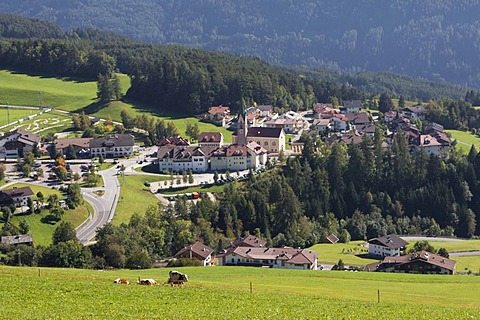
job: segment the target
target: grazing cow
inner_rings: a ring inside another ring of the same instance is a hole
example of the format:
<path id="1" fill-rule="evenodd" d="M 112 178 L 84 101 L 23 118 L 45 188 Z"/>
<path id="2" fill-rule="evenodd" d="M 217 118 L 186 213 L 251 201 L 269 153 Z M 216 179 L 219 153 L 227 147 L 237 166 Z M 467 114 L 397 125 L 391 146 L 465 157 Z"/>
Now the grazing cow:
<path id="1" fill-rule="evenodd" d="M 157 282 L 155 280 L 151 279 L 139 279 L 136 283 L 136 284 L 143 285 L 147 285 L 152 286 L 157 284 Z"/>
<path id="2" fill-rule="evenodd" d="M 118 278 L 114 280 L 114 283 L 119 284 L 127 284 L 127 285 L 131 283 L 128 280 L 120 278 Z"/>
<path id="3" fill-rule="evenodd" d="M 186 282 L 188 282 L 188 276 L 177 271 L 173 270 L 172 269 L 169 273 L 169 277 L 167 283 L 170 284 L 174 285 L 175 284 L 179 284 L 183 285 Z"/>

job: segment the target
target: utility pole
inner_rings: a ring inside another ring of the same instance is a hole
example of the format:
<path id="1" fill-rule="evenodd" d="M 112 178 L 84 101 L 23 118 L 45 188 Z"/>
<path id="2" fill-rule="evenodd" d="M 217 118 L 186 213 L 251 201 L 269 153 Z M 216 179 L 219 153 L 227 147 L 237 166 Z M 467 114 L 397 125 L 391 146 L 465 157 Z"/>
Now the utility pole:
<path id="1" fill-rule="evenodd" d="M 9 109 L 9 105 L 8 101 L 6 102 L 7 108 L 7 125 L 10 124 L 10 118 Z"/>

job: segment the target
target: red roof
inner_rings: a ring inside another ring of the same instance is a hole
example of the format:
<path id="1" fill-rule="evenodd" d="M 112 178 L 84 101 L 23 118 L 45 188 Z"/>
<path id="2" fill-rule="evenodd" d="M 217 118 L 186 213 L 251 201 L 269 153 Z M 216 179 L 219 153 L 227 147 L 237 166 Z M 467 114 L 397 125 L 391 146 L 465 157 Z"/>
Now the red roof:
<path id="1" fill-rule="evenodd" d="M 230 108 L 226 106 L 213 106 L 209 108 L 208 113 L 213 115 L 218 114 L 226 114 L 230 113 Z"/>

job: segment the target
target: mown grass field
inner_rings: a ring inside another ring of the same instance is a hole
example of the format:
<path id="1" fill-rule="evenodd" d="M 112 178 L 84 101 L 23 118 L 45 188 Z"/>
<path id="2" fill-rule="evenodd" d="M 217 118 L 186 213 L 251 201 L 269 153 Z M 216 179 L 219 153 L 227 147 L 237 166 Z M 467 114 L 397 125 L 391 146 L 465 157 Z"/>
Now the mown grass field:
<path id="1" fill-rule="evenodd" d="M 220 127 L 210 123 L 201 122 L 200 120 L 194 117 L 186 117 L 164 116 L 158 114 L 149 109 L 148 109 L 128 103 L 120 101 L 116 101 L 110 103 L 106 106 L 91 114 L 100 118 L 106 118 L 110 116 L 112 120 L 121 122 L 120 114 L 125 108 L 134 117 L 144 114 L 166 121 L 172 121 L 179 131 L 181 136 L 187 137 L 185 131 L 188 123 L 193 124 L 198 123 L 200 132 L 221 132 L 223 135 L 225 143 L 232 143 L 232 132 L 223 127 Z"/>
<path id="2" fill-rule="evenodd" d="M 148 187 L 144 186 L 144 182 L 147 181 L 151 183 L 168 179 L 168 177 L 145 175 L 125 175 L 123 179 L 121 176 L 118 177 L 121 187 L 120 195 L 112 223 L 118 225 L 124 222 L 127 223 L 135 212 L 143 216 L 148 205 L 157 205 L 159 201 L 150 191 Z"/>
<path id="3" fill-rule="evenodd" d="M 59 222 L 53 223 L 45 223 L 40 220 L 49 215 L 48 210 L 44 209 L 41 214 L 26 214 L 20 213 L 13 216 L 11 220 L 13 224 L 18 226 L 20 222 L 24 219 L 27 221 L 30 226 L 30 232 L 33 236 L 35 245 L 41 245 L 48 246 L 51 242 L 53 233 Z M 89 209 L 93 214 L 93 209 L 89 203 L 85 202 L 84 205 L 78 207 L 72 210 L 67 210 L 62 220 L 69 222 L 75 227 L 81 224 L 88 217 Z M 41 191 L 45 200 L 52 194 L 57 194 L 61 200 L 64 196 L 60 191 L 32 184 L 21 183 L 17 183 L 6 188 L 30 186 L 34 194 L 33 201 L 37 200 L 36 194 Z M 0 225 L 3 226 L 3 221 Z"/>
<path id="4" fill-rule="evenodd" d="M 338 243 L 334 244 L 328 243 L 317 244 L 309 248 L 309 249 L 318 253 L 319 255 L 319 263 L 331 264 L 335 264 L 341 259 L 346 265 L 363 266 L 378 261 L 378 259 L 373 259 L 364 256 L 368 253 L 368 247 L 361 246 L 365 241 L 352 241 L 348 243 Z"/>
<path id="5" fill-rule="evenodd" d="M 46 106 L 58 108 L 63 110 L 72 111 L 86 106 L 94 102 L 96 98 L 96 91 L 97 89 L 95 81 L 71 80 L 45 76 L 32 75 L 6 70 L 0 70 L 0 91 L 1 103 L 7 102 L 11 105 L 40 106 Z"/>
<path id="6" fill-rule="evenodd" d="M 40 109 L 25 109 L 0 107 L 0 126 L 3 126 L 8 124 L 9 123 L 22 119 L 24 119 L 40 112 Z M 2 101 L 0 101 L 0 105 L 1 104 L 5 103 Z"/>
<path id="7" fill-rule="evenodd" d="M 99 271 L 67 269 L 12 267 L 0 267 L 2 306 L 0 310 L 0 318 L 17 319 L 174 319 L 394 319 L 476 319 L 480 310 L 480 277 L 385 274 L 344 272 L 302 271 L 238 267 L 180 268 L 181 272 L 187 273 L 190 280 L 184 287 L 156 286 L 118 285 L 111 283 L 115 278 L 122 277 L 134 282 L 138 277 L 151 278 L 163 283 L 167 278 L 169 269 Z M 376 299 L 380 289 L 380 304 Z M 250 293 L 250 282 L 253 289 Z"/>
<path id="8" fill-rule="evenodd" d="M 457 148 L 464 154 L 468 154 L 472 144 L 477 148 L 477 151 L 480 147 L 480 138 L 479 138 L 473 134 L 467 131 L 453 130 L 444 130 L 447 132 L 451 134 L 453 139 L 457 140 Z"/>

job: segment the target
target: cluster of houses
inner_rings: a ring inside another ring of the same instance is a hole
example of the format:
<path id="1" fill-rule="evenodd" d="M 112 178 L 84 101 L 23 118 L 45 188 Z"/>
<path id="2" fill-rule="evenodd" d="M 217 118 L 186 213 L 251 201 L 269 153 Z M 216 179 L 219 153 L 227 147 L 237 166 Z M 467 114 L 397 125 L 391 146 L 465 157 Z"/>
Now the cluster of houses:
<path id="1" fill-rule="evenodd" d="M 362 111 L 362 105 L 360 100 L 345 101 L 343 106 L 334 109 L 333 104 L 323 103 L 314 104 L 313 108 L 314 116 L 312 127 L 320 136 L 325 137 L 325 141 L 330 144 L 341 141 L 348 145 L 361 143 L 364 136 L 374 137 L 379 116 L 374 113 L 370 114 Z M 400 111 L 390 111 L 384 114 L 382 122 L 389 129 L 386 133 L 386 140 L 383 145 L 383 149 L 388 149 L 391 145 L 393 139 L 396 134 L 404 134 L 407 138 L 411 152 L 423 151 L 427 154 L 434 154 L 440 156 L 446 156 L 450 147 L 450 140 L 442 126 L 436 123 L 429 123 L 423 127 L 423 131 L 419 129 L 415 123 L 419 120 L 424 122 L 426 115 L 426 110 L 421 104 L 416 106 L 406 107 Z"/>
<path id="2" fill-rule="evenodd" d="M 304 270 L 321 270 L 322 268 L 318 263 L 318 253 L 307 249 L 287 247 L 277 248 L 268 247 L 266 241 L 250 234 L 237 239 L 227 248 L 219 252 L 216 257 L 220 266 L 239 266 L 262 267 Z M 368 242 L 369 256 L 380 258 L 384 260 L 367 265 L 363 271 L 372 272 L 414 273 L 425 274 L 455 274 L 456 261 L 423 250 L 408 254 L 404 254 L 407 242 L 395 234 L 370 239 Z M 214 260 L 212 256 L 215 250 L 198 241 L 182 249 L 174 257 L 178 259 L 194 259 L 200 261 L 200 265 L 207 266 L 214 265 Z"/>
<path id="3" fill-rule="evenodd" d="M 76 158 L 91 158 L 102 156 L 106 158 L 128 157 L 133 155 L 134 149 L 134 137 L 129 134 L 114 134 L 103 137 L 93 138 L 57 139 L 52 143 L 55 145 L 57 152 L 64 154 L 68 154 L 69 148 L 73 148 Z M 34 133 L 20 129 L 18 129 L 4 134 L 0 139 L 0 158 L 7 159 L 15 159 L 23 157 L 25 153 L 32 151 L 36 145 L 41 153 L 48 154 L 48 145 L 41 145 L 41 141 L 40 136 Z"/>
<path id="4" fill-rule="evenodd" d="M 237 119 L 236 131 L 233 134 L 233 144 L 225 144 L 223 140 L 223 134 L 219 132 L 202 132 L 197 138 L 198 144 L 194 145 L 190 145 L 189 141 L 179 136 L 164 138 L 159 141 L 157 154 L 159 171 L 191 171 L 197 173 L 209 171 L 239 171 L 254 168 L 260 168 L 266 165 L 268 154 L 278 154 L 285 149 L 285 133 L 282 128 L 262 127 L 250 127 L 245 119 L 244 114 L 240 114 Z"/>
<path id="5" fill-rule="evenodd" d="M 383 272 L 406 273 L 435 274 L 454 274 L 456 267 L 456 261 L 449 259 L 433 253 L 428 252 L 424 250 L 404 255 L 405 248 L 408 243 L 405 240 L 394 234 L 384 236 L 375 238 L 368 240 L 369 255 L 384 258 L 381 261 L 370 264 L 365 267 L 365 271 Z"/>
<path id="6" fill-rule="evenodd" d="M 266 246 L 266 241 L 250 234 L 244 237 L 236 239 L 229 248 L 226 248 L 217 255 L 219 266 L 243 266 L 262 267 L 305 270 L 318 270 L 318 255 L 316 252 L 306 249 L 286 247 L 280 248 L 271 248 Z M 200 260 L 203 266 L 213 265 L 212 258 L 213 249 L 205 245 L 199 241 L 182 249 L 174 257 L 178 259 L 183 258 Z"/>

